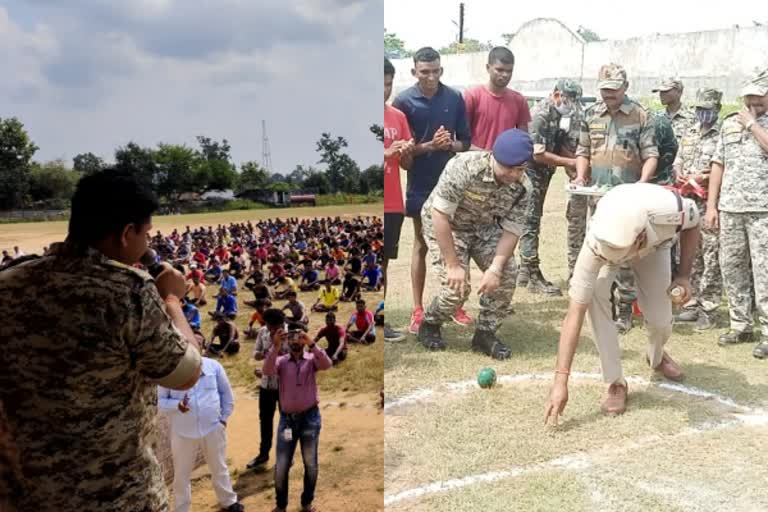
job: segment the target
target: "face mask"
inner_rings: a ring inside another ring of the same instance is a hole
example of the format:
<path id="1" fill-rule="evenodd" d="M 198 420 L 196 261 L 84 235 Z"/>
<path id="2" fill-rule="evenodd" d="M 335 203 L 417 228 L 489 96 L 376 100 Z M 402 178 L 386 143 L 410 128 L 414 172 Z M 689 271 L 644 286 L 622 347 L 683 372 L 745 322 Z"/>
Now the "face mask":
<path id="1" fill-rule="evenodd" d="M 561 116 L 565 116 L 569 115 L 572 111 L 572 106 L 565 102 L 563 102 L 559 105 L 555 105 L 555 108 L 557 111 Z"/>
<path id="2" fill-rule="evenodd" d="M 699 122 L 706 125 L 713 124 L 718 118 L 718 111 L 711 109 L 698 109 L 696 112 L 696 116 Z"/>

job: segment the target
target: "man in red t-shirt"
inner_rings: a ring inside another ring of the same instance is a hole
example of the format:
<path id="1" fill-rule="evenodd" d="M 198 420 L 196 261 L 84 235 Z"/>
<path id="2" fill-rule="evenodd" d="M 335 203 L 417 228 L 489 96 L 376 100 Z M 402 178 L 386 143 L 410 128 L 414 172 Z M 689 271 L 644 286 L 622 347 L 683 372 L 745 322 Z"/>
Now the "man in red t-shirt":
<path id="1" fill-rule="evenodd" d="M 489 80 L 487 84 L 473 87 L 465 90 L 463 94 L 468 122 L 472 136 L 471 150 L 491 150 L 498 135 L 509 129 L 516 128 L 527 131 L 531 116 L 526 99 L 518 92 L 507 88 L 512 76 L 514 65 L 514 55 L 507 47 L 496 47 L 490 51 L 486 68 L 489 75 Z"/>
<path id="2" fill-rule="evenodd" d="M 395 69 L 391 62 L 385 57 L 384 64 L 384 153 L 385 160 L 384 175 L 384 243 L 382 255 L 382 277 L 385 298 L 387 287 L 387 276 L 388 260 L 398 258 L 399 240 L 404 217 L 403 197 L 400 178 L 400 168 L 409 169 L 413 161 L 412 154 L 414 144 L 406 116 L 399 110 L 386 103 L 391 95 Z M 384 341 L 401 341 L 405 336 L 385 325 L 384 330 Z"/>
<path id="3" fill-rule="evenodd" d="M 375 322 L 373 313 L 366 309 L 366 302 L 362 299 L 356 300 L 356 310 L 351 316 L 346 328 L 347 340 L 354 343 L 371 343 L 375 342 Z"/>
<path id="4" fill-rule="evenodd" d="M 334 365 L 346 359 L 347 355 L 346 333 L 345 329 L 336 323 L 336 317 L 334 313 L 330 312 L 325 317 L 326 324 L 317 334 L 313 341 L 316 343 L 323 338 L 327 338 L 328 346 L 325 351 L 328 356 L 332 360 Z"/>

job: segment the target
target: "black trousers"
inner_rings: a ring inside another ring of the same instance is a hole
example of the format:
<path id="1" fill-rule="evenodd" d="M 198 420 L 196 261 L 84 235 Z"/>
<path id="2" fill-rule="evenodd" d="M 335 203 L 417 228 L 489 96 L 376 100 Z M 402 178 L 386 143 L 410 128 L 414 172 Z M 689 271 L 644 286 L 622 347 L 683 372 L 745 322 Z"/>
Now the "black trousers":
<path id="1" fill-rule="evenodd" d="M 260 386 L 259 393 L 259 416 L 261 437 L 260 444 L 259 455 L 269 455 L 272 446 L 274 427 L 274 418 L 278 403 L 279 393 L 278 389 L 266 389 Z"/>

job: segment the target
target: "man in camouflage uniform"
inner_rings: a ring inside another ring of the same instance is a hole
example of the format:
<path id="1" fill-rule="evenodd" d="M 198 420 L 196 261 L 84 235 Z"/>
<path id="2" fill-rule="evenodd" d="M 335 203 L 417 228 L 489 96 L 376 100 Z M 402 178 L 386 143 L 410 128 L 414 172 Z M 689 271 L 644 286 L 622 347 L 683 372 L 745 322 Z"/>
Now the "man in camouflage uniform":
<path id="1" fill-rule="evenodd" d="M 427 308 L 418 333 L 418 340 L 429 350 L 441 350 L 446 347 L 441 334 L 441 325 L 450 318 L 452 313 L 465 302 L 470 292 L 469 265 L 471 258 L 484 273 L 479 286 L 480 310 L 472 343 L 472 348 L 498 359 L 508 358 L 511 350 L 495 336 L 499 325 L 508 314 L 516 283 L 516 266 L 512 256 L 525 221 L 529 183 L 525 177 L 524 165 L 532 156 L 532 144 L 528 133 L 517 129 L 503 131 L 496 139 L 492 152 L 473 152 L 460 154 L 450 160 L 437 185 L 428 198 L 422 210 L 422 222 L 433 264 L 438 270 L 440 285 L 438 294 Z"/>
<path id="2" fill-rule="evenodd" d="M 167 265 L 155 280 L 147 273 L 132 267 L 147 249 L 147 234 L 151 228 L 151 213 L 159 206 L 153 193 L 134 176 L 109 170 L 82 178 L 73 197 L 67 241 L 52 246 L 47 256 L 18 259 L 0 273 L 0 296 L 10 298 L 1 304 L 0 396 L 20 453 L 22 480 L 18 510 L 42 512 L 167 512 L 168 501 L 161 470 L 152 448 L 157 410 L 156 383 L 179 390 L 193 386 L 199 376 L 201 359 L 196 340 L 182 312 L 179 297 L 185 296 L 184 276 Z"/>
<path id="3" fill-rule="evenodd" d="M 539 252 L 539 238 L 544 202 L 552 176 L 559 165 L 565 167 L 571 175 L 575 174 L 575 156 L 565 156 L 563 149 L 563 129 L 560 122 L 571 123 L 570 113 L 578 109 L 581 97 L 581 86 L 570 80 L 559 80 L 548 98 L 542 100 L 534 107 L 529 131 L 533 142 L 533 158 L 526 169 L 526 173 L 532 185 L 531 195 L 528 202 L 527 220 L 520 241 L 520 254 L 521 262 L 517 286 L 527 286 L 532 293 L 542 293 L 549 296 L 562 296 L 561 290 L 543 277 L 540 267 Z"/>
<path id="4" fill-rule="evenodd" d="M 718 117 L 721 107 L 722 91 L 710 88 L 697 90 L 695 105 L 697 122 L 682 138 L 681 147 L 675 162 L 676 185 L 681 194 L 692 199 L 700 210 L 702 218 L 706 215 L 707 195 L 712 158 L 719 138 L 722 124 Z M 705 330 L 713 327 L 712 314 L 719 306 L 722 299 L 722 280 L 719 262 L 719 234 L 717 229 L 709 229 L 705 226 L 702 230 L 691 280 L 694 293 L 693 300 L 686 304 L 682 313 L 676 316 L 676 321 L 695 322 L 695 330 Z"/>
<path id="5" fill-rule="evenodd" d="M 696 121 L 695 114 L 681 103 L 681 99 L 684 89 L 682 81 L 677 78 L 670 77 L 663 80 L 652 92 L 657 93 L 658 91 L 661 103 L 665 106 L 665 112 L 672 124 L 678 143 Z"/>
<path id="6" fill-rule="evenodd" d="M 655 124 L 641 105 L 625 96 L 629 85 L 626 72 L 622 66 L 612 63 L 601 67 L 598 77 L 598 85 L 602 99 L 586 110 L 581 125 L 577 152 L 577 174 L 574 184 L 583 186 L 589 183 L 611 187 L 622 183 L 650 182 L 656 173 L 659 154 L 655 141 Z M 617 287 L 619 298 L 617 325 L 620 332 L 625 333 L 632 328 L 632 304 L 637 298 L 632 270 L 625 267 L 617 274 Z"/>
<path id="7" fill-rule="evenodd" d="M 719 345 L 727 345 L 761 339 L 761 332 L 753 332 L 755 305 L 760 326 L 768 329 L 768 91 L 768 69 L 746 85 L 742 91 L 745 106 L 741 111 L 724 119 L 712 160 L 706 220 L 709 229 L 720 227 L 720 264 L 730 309 L 730 330 L 719 337 Z M 762 358 L 768 356 L 768 342 L 757 344 L 753 352 L 755 357 Z"/>
<path id="8" fill-rule="evenodd" d="M 567 236 L 566 240 L 569 275 L 568 282 L 572 276 L 577 258 L 583 244 L 586 232 L 589 209 L 589 197 L 585 195 L 568 194 L 566 205 Z M 584 112 L 579 104 L 579 108 L 572 113 L 568 129 L 561 132 L 562 147 L 561 152 L 566 156 L 571 156 L 575 158 L 578 145 L 581 119 L 583 118 Z M 565 168 L 571 182 L 576 178 L 576 172 L 571 173 Z"/>

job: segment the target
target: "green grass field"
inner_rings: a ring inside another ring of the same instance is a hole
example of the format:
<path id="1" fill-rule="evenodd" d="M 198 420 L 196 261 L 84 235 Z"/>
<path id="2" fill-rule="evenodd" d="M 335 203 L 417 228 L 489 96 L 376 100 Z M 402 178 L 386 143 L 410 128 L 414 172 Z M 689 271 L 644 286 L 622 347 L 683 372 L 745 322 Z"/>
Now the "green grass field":
<path id="1" fill-rule="evenodd" d="M 727 327 L 727 312 L 720 312 L 719 329 L 699 334 L 689 327 L 677 326 L 667 348 L 688 374 L 684 388 L 672 388 L 652 374 L 644 360 L 645 333 L 638 318 L 634 329 L 621 339 L 624 371 L 630 377 L 628 411 L 618 418 L 602 417 L 598 406 L 605 387 L 599 379 L 600 363 L 586 324 L 572 370 L 576 372 L 569 387 L 570 399 L 560 428 L 544 428 L 544 408 L 552 378 L 560 327 L 567 304 L 566 298 L 546 298 L 517 289 L 513 303 L 516 313 L 508 318 L 498 333 L 512 348 L 512 358 L 502 363 L 470 351 L 471 329 L 448 324 L 442 329 L 449 347 L 444 353 L 430 353 L 418 345 L 412 335 L 403 343 L 387 345 L 385 356 L 385 503 L 392 512 L 449 510 L 493 512 L 514 510 L 537 511 L 768 511 L 768 457 L 761 449 L 768 441 L 768 417 L 763 411 L 768 383 L 765 363 L 752 358 L 750 344 L 723 349 L 716 344 L 717 334 Z M 541 240 L 543 274 L 565 290 L 567 273 L 564 174 L 558 171 L 546 200 Z M 405 221 L 399 259 L 390 264 L 387 316 L 393 326 L 406 327 L 411 307 L 409 268 L 413 225 Z M 493 367 L 502 379 L 492 390 L 480 390 L 473 382 L 482 367 Z M 436 289 L 436 275 L 429 269 L 424 303 L 428 303 Z M 475 317 L 479 309 L 474 291 L 465 309 Z M 481 273 L 473 267 L 472 282 L 476 287 Z"/>

